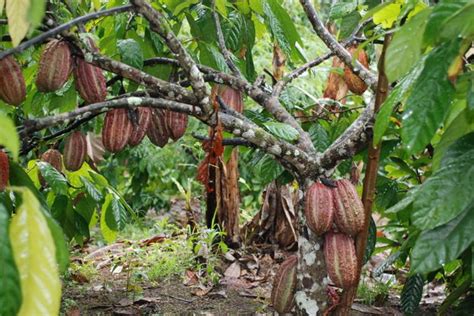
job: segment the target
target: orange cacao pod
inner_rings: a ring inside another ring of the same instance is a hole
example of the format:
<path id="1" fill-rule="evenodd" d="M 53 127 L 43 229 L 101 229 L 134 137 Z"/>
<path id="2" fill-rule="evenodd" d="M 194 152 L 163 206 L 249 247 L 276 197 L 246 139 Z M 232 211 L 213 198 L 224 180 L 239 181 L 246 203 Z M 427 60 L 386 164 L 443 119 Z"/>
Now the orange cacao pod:
<path id="1" fill-rule="evenodd" d="M 128 110 L 124 108 L 115 108 L 117 109 L 112 109 L 107 112 L 104 121 L 102 132 L 102 141 L 105 148 L 107 151 L 115 153 L 121 151 L 127 144 L 129 139 L 132 132 L 132 124 L 128 116 Z"/>
<path id="2" fill-rule="evenodd" d="M 157 109 L 152 110 L 152 119 L 149 127 L 147 131 L 147 135 L 151 142 L 157 146 L 164 147 L 168 142 L 169 137 L 170 133 L 167 126 L 166 121 L 166 114 L 165 110 Z"/>
<path id="3" fill-rule="evenodd" d="M 354 185 L 348 179 L 343 179 L 335 182 L 337 187 L 333 190 L 334 206 L 335 211 L 334 212 L 335 222 L 338 230 L 349 235 L 354 236 L 363 229 L 365 217 L 364 207 Z"/>
<path id="4" fill-rule="evenodd" d="M 218 89 L 217 94 L 221 97 L 223 102 L 232 109 L 240 113 L 242 113 L 243 109 L 243 98 L 241 92 L 230 87 L 223 85 L 219 85 L 217 89 Z"/>
<path id="5" fill-rule="evenodd" d="M 345 66 L 344 71 L 344 79 L 350 91 L 358 95 L 362 95 L 366 90 L 367 86 L 361 78 L 355 74 L 353 72 L 349 67 Z M 355 47 L 351 47 L 347 50 L 353 55 L 358 54 L 357 59 L 365 68 L 369 68 L 368 58 L 366 53 L 363 49 L 359 50 Z"/>
<path id="6" fill-rule="evenodd" d="M 60 152 L 58 150 L 54 149 L 49 149 L 41 155 L 40 160 L 41 160 L 48 163 L 53 167 L 60 172 L 62 171 L 62 156 Z M 45 179 L 42 176 L 40 172 L 39 175 L 39 179 L 42 186 L 46 185 Z"/>
<path id="7" fill-rule="evenodd" d="M 7 154 L 4 151 L 0 150 L 0 191 L 4 190 L 8 183 L 9 177 L 9 162 Z"/>
<path id="8" fill-rule="evenodd" d="M 87 143 L 85 135 L 79 131 L 75 131 L 68 136 L 65 143 L 64 148 L 64 164 L 66 169 L 70 171 L 75 171 L 80 169 L 82 165 L 85 160 L 87 153 Z"/>
<path id="9" fill-rule="evenodd" d="M 133 147 L 138 145 L 142 141 L 145 136 L 151 122 L 151 118 L 152 112 L 151 108 L 145 107 L 139 107 L 135 112 L 137 116 L 136 122 L 132 122 L 132 132 L 128 141 L 128 144 Z"/>
<path id="10" fill-rule="evenodd" d="M 184 113 L 177 112 L 166 110 L 165 111 L 166 125 L 169 132 L 169 137 L 175 141 L 176 141 L 181 138 L 184 134 L 186 130 L 188 121 L 188 115 Z"/>
<path id="11" fill-rule="evenodd" d="M 357 262 L 354 241 L 350 236 L 342 233 L 329 232 L 325 234 L 324 253 L 325 261 L 329 277 L 336 286 L 345 289 L 356 285 L 358 275 Z"/>
<path id="12" fill-rule="evenodd" d="M 106 81 L 103 73 L 101 69 L 88 63 L 82 59 L 78 58 L 76 60 L 76 66 L 74 69 L 75 84 L 76 88 L 80 95 L 88 104 L 101 102 L 105 100 L 107 94 L 106 85 Z"/>
<path id="13" fill-rule="evenodd" d="M 0 99 L 9 104 L 17 106 L 21 104 L 25 100 L 26 96 L 26 91 L 24 77 L 22 73 L 21 68 L 17 61 L 16 61 L 12 55 L 10 55 L 0 60 Z"/>
<path id="14" fill-rule="evenodd" d="M 275 276 L 272 289 L 271 298 L 272 304 L 275 310 L 280 314 L 289 313 L 293 307 L 294 303 L 294 296 L 296 288 L 296 284 L 297 280 L 296 275 L 296 271 L 298 259 L 296 255 L 291 255 L 281 264 L 279 269 Z"/>
<path id="15" fill-rule="evenodd" d="M 338 72 L 330 71 L 326 87 L 324 92 L 323 97 L 339 101 L 344 103 L 348 90 L 348 87 L 342 76 Z M 339 58 L 335 57 L 332 64 L 332 68 L 339 68 L 343 66 L 342 62 Z"/>
<path id="16" fill-rule="evenodd" d="M 72 63 L 71 62 L 71 54 L 69 46 L 67 42 L 58 40 L 53 40 L 47 44 L 41 55 L 38 74 L 36 80 L 36 84 L 38 91 L 45 92 L 52 92 L 61 88 L 68 80 L 71 70 Z"/>
<path id="17" fill-rule="evenodd" d="M 333 223 L 334 213 L 333 196 L 330 188 L 323 184 L 315 182 L 311 185 L 306 194 L 305 209 L 304 209 L 306 221 L 309 228 L 318 235 L 321 235 L 328 231 Z"/>

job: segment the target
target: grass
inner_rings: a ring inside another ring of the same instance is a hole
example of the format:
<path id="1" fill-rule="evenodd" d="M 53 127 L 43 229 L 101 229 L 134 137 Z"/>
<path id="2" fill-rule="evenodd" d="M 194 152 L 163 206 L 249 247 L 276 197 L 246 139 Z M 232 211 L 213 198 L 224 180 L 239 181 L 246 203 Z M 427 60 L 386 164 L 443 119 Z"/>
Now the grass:
<path id="1" fill-rule="evenodd" d="M 390 282 L 385 283 L 381 282 L 367 283 L 363 280 L 359 285 L 357 292 L 357 298 L 361 300 L 363 304 L 370 305 L 374 305 L 378 306 L 383 305 L 388 298 L 389 291 L 391 287 Z"/>

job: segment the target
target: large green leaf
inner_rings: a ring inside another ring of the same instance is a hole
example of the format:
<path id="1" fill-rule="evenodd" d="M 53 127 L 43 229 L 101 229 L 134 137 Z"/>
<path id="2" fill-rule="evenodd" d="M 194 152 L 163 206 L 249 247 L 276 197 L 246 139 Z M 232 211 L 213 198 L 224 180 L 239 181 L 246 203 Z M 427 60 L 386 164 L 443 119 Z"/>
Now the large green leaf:
<path id="1" fill-rule="evenodd" d="M 103 196 L 102 192 L 97 189 L 94 183 L 92 183 L 89 179 L 84 176 L 80 176 L 80 180 L 81 179 L 83 184 L 86 191 L 89 195 L 92 198 L 97 202 L 98 202 L 102 201 L 103 197 Z"/>
<path id="2" fill-rule="evenodd" d="M 113 221 L 113 214 L 107 214 L 112 212 L 110 205 L 111 203 L 114 198 L 112 194 L 107 194 L 105 198 L 105 202 L 102 206 L 100 217 L 100 224 L 101 232 L 104 238 L 108 243 L 113 242 L 116 238 L 117 234 L 117 230 L 113 227 L 114 225 L 109 223 L 111 217 Z"/>
<path id="3" fill-rule="evenodd" d="M 472 192 L 474 192 L 474 157 L 474 133 L 470 133 L 457 141 L 449 147 L 441 163 L 441 168 L 434 173 L 429 179 L 418 188 L 413 203 L 413 211 L 411 215 L 414 224 L 419 228 L 424 230 L 433 228 L 446 223 L 454 218 L 464 211 L 467 206 L 471 204 L 474 199 Z"/>
<path id="4" fill-rule="evenodd" d="M 114 229 L 121 230 L 124 228 L 126 223 L 128 219 L 128 215 L 127 211 L 121 202 L 119 197 L 113 194 L 113 198 L 110 203 L 107 212 L 106 220 L 109 227 L 113 227 Z"/>
<path id="5" fill-rule="evenodd" d="M 408 277 L 400 295 L 401 303 L 401 308 L 405 315 L 413 315 L 417 310 L 422 297 L 423 291 L 424 281 L 423 277 L 419 274 L 415 274 Z"/>
<path id="6" fill-rule="evenodd" d="M 53 237 L 48 227 L 47 221 L 40 209 L 40 204 L 32 192 L 27 189 L 17 189 L 22 191 L 22 204 L 18 207 L 17 212 L 10 224 L 10 238 L 16 264 L 20 273 L 23 301 L 18 315 L 22 316 L 37 315 L 58 315 L 59 311 L 61 295 L 61 283 L 57 264 L 55 258 L 56 251 Z"/>
<path id="7" fill-rule="evenodd" d="M 411 258 L 411 270 L 418 273 L 427 273 L 435 270 L 447 263 L 455 259 L 467 248 L 474 242 L 474 235 L 471 230 L 474 226 L 474 202 L 464 210 L 464 212 L 449 222 L 432 230 L 426 231 L 421 234 L 417 240 L 415 246 L 412 251 Z"/>
<path id="8" fill-rule="evenodd" d="M 9 316 L 16 316 L 21 305 L 22 299 L 19 273 L 14 260 L 11 245 L 9 238 L 9 231 L 8 227 L 9 221 L 9 215 L 4 206 L 0 203 L 0 281 L 1 286 L 0 289 L 0 315 Z"/>
<path id="9" fill-rule="evenodd" d="M 30 7 L 28 13 L 28 19 L 31 24 L 31 28 L 35 28 L 41 24 L 43 17 L 45 12 L 46 2 L 45 0 L 35 0 L 30 2 Z"/>
<path id="10" fill-rule="evenodd" d="M 425 46 L 433 45 L 439 37 L 445 21 L 463 7 L 466 1 L 464 0 L 460 1 L 456 0 L 454 1 L 445 1 L 435 6 L 430 14 L 429 19 L 426 25 L 425 32 L 423 36 L 423 41 Z"/>
<path id="11" fill-rule="evenodd" d="M 14 160 L 17 161 L 19 152 L 20 143 L 16 128 L 12 120 L 8 117 L 2 113 L 0 113 L 0 124 L 1 128 L 0 137 L 0 145 L 4 146 L 8 150 L 9 150 Z"/>
<path id="12" fill-rule="evenodd" d="M 125 39 L 117 41 L 117 47 L 119 52 L 121 56 L 121 60 L 125 63 L 135 68 L 142 69 L 144 60 L 143 52 L 139 44 L 133 39 Z"/>
<path id="13" fill-rule="evenodd" d="M 278 122 L 268 122 L 263 124 L 268 130 L 269 132 L 278 137 L 287 141 L 294 141 L 298 139 L 299 138 L 299 134 L 297 130 L 291 126 L 287 124 Z"/>
<path id="14" fill-rule="evenodd" d="M 67 195 L 68 187 L 67 179 L 63 175 L 47 162 L 39 161 L 38 160 L 37 165 L 41 173 L 48 185 L 52 188 L 55 193 L 60 194 Z"/>
<path id="15" fill-rule="evenodd" d="M 390 82 L 394 82 L 406 74 L 420 58 L 422 41 L 420 39 L 423 35 L 428 16 L 430 13 L 430 9 L 426 9 L 415 16 L 408 22 L 393 36 L 393 40 L 391 41 L 386 53 L 385 64 L 385 72 Z"/>
<path id="16" fill-rule="evenodd" d="M 409 154 L 415 153 L 423 149 L 431 140 L 433 136 L 443 121 L 449 108 L 450 103 L 454 94 L 454 89 L 447 76 L 447 71 L 452 61 L 459 54 L 460 41 L 456 39 L 436 48 L 430 53 L 425 62 L 425 67 L 416 81 L 413 86 L 411 95 L 408 97 L 403 117 L 403 126 L 401 134 L 404 143 Z"/>
<path id="17" fill-rule="evenodd" d="M 271 183 L 270 182 L 275 179 L 282 174 L 284 170 L 280 164 L 274 160 L 271 156 L 267 155 L 265 155 L 257 164 L 255 167 L 263 184 Z"/>
<path id="18" fill-rule="evenodd" d="M 30 23 L 28 15 L 31 0 L 7 0 L 6 3 L 6 11 L 8 19 L 9 33 L 11 37 L 13 46 L 17 46 L 23 39 L 26 35 L 30 27 Z"/>
<path id="19" fill-rule="evenodd" d="M 443 39 L 448 40 L 456 37 L 461 36 L 465 38 L 471 38 L 474 34 L 474 23 L 471 22 L 474 20 L 474 3 L 469 3 L 469 4 L 462 8 L 455 14 L 444 22 L 443 27 L 440 34 Z"/>

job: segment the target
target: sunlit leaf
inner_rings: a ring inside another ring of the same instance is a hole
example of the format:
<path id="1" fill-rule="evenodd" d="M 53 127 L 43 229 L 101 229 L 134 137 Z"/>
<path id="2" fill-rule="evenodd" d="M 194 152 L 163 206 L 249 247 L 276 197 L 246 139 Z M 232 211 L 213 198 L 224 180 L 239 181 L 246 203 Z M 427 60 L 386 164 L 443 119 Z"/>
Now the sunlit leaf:
<path id="1" fill-rule="evenodd" d="M 16 128 L 12 120 L 4 114 L 0 113 L 0 124 L 1 128 L 0 139 L 0 145 L 4 146 L 8 150 L 11 152 L 12 158 L 16 161 L 18 160 L 19 150 L 20 145 L 19 138 L 17 133 Z"/>
<path id="2" fill-rule="evenodd" d="M 100 220 L 100 224 L 101 232 L 104 238 L 108 243 L 112 242 L 116 239 L 117 235 L 117 230 L 112 227 L 111 228 L 107 222 L 106 217 L 111 216 L 106 213 L 111 212 L 110 205 L 113 199 L 113 195 L 112 194 L 108 194 L 105 198 L 105 202 L 102 206 Z"/>
<path id="3" fill-rule="evenodd" d="M 9 33 L 12 39 L 13 46 L 18 46 L 23 39 L 26 35 L 30 27 L 30 22 L 28 17 L 28 13 L 30 8 L 30 0 L 6 0 L 6 11 L 8 19 Z"/>

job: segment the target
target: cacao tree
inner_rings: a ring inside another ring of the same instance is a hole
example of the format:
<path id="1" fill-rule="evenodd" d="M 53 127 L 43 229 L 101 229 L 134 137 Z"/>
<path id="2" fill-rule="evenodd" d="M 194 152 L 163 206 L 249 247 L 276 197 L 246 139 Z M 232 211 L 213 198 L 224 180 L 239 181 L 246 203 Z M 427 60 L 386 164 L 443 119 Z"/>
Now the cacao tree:
<path id="1" fill-rule="evenodd" d="M 198 175 L 209 181 L 211 166 L 222 163 L 226 147 L 250 148 L 250 155 L 269 180 L 297 185 L 301 197 L 297 214 L 297 254 L 286 260 L 276 278 L 273 300 L 278 313 L 294 310 L 300 315 L 313 315 L 333 312 L 346 316 L 354 298 L 362 267 L 373 251 L 376 230 L 371 225 L 372 208 L 388 218 L 394 230 L 387 231 L 393 238 L 380 238 L 394 252 L 378 270 L 396 262 L 410 266 L 410 275 L 401 296 L 402 307 L 408 315 L 416 312 L 423 284 L 445 273 L 456 273 L 457 281 L 442 307 L 442 312 L 472 289 L 473 275 L 474 179 L 474 80 L 472 62 L 474 3 L 468 0 L 430 2 L 415 0 L 338 2 L 331 5 L 300 0 L 298 7 L 299 28 L 281 0 L 250 1 L 195 0 L 30 1 L 0 0 L 2 47 L 0 54 L 0 191 L 0 232 L 2 279 L 8 281 L 0 289 L 0 314 L 58 314 L 60 291 L 59 275 L 65 271 L 68 260 L 66 239 L 82 244 L 89 236 L 89 227 L 98 224 L 106 241 L 112 241 L 135 212 L 96 167 L 103 148 L 114 154 L 147 138 L 159 148 L 179 139 L 187 129 L 189 117 L 198 125 L 210 126 L 211 134 L 203 140 L 207 155 Z M 269 41 L 268 65 L 274 67 L 269 76 L 256 71 L 254 56 L 257 52 L 257 41 Z M 331 65 L 325 86 L 315 87 L 312 95 L 300 86 L 314 69 L 326 69 Z M 223 96 L 213 96 L 210 88 L 220 85 L 237 92 L 246 100 L 243 112 Z M 300 25 L 311 32 L 311 41 L 325 44 L 321 52 L 308 51 L 300 35 Z M 363 166 L 363 184 L 355 176 L 348 180 L 352 161 Z M 328 301 L 328 285 L 340 288 L 341 295 L 338 304 Z"/>

